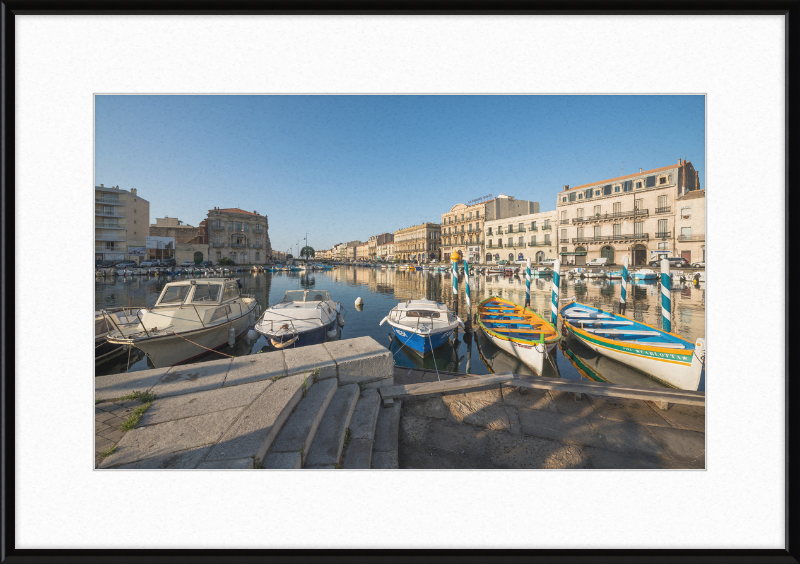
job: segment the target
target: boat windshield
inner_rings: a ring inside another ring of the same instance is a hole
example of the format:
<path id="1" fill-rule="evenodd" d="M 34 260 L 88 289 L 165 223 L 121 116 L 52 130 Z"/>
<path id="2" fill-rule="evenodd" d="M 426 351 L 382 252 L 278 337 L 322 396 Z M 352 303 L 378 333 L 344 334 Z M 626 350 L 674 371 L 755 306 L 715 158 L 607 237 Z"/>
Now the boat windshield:
<path id="1" fill-rule="evenodd" d="M 288 302 L 300 302 L 304 301 L 304 297 L 305 291 L 303 290 L 298 290 L 294 291 L 287 291 L 284 296 L 283 301 Z"/>
<path id="2" fill-rule="evenodd" d="M 187 285 L 178 285 L 174 286 L 168 286 L 164 289 L 157 305 L 177 305 L 182 303 L 186 298 L 190 290 L 191 286 Z"/>
<path id="3" fill-rule="evenodd" d="M 212 284 L 214 283 L 202 284 L 198 283 L 195 287 L 195 291 L 193 297 L 192 302 L 217 302 L 221 289 L 221 284 Z"/>
<path id="4" fill-rule="evenodd" d="M 406 317 L 421 317 L 440 318 L 440 313 L 426 310 L 413 310 L 406 312 Z"/>
<path id="5" fill-rule="evenodd" d="M 330 300 L 329 299 L 328 293 L 325 291 L 319 291 L 309 290 L 306 297 L 306 301 L 312 302 L 310 301 L 318 302 Z"/>

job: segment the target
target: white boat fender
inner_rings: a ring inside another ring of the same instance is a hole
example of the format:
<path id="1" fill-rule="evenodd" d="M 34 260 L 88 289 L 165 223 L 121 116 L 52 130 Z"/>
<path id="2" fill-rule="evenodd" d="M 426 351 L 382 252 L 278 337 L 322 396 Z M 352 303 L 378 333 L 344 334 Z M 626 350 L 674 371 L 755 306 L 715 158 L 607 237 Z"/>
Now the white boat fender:
<path id="1" fill-rule="evenodd" d="M 335 325 L 331 330 L 327 331 L 327 337 L 330 339 L 332 339 L 336 337 L 338 330 L 338 329 Z"/>
<path id="2" fill-rule="evenodd" d="M 229 346 L 233 346 L 235 343 L 235 331 L 233 326 L 232 324 L 229 328 L 228 335 L 228 342 Z"/>
<path id="3" fill-rule="evenodd" d="M 340 327 L 344 327 L 345 323 L 344 318 L 341 313 L 338 313 L 337 316 L 337 321 Z"/>
<path id="4" fill-rule="evenodd" d="M 255 324 L 255 313 L 252 309 L 249 315 L 249 325 L 252 326 Z"/>
<path id="5" fill-rule="evenodd" d="M 247 333 L 246 338 L 251 341 L 255 341 L 257 339 L 258 335 L 258 334 L 255 330 L 251 328 Z"/>
<path id="6" fill-rule="evenodd" d="M 388 316 L 387 316 L 383 318 L 379 324 L 379 326 L 381 326 L 388 320 Z"/>
<path id="7" fill-rule="evenodd" d="M 356 306 L 363 305 L 363 300 L 361 297 L 357 297 L 355 301 L 355 304 Z"/>

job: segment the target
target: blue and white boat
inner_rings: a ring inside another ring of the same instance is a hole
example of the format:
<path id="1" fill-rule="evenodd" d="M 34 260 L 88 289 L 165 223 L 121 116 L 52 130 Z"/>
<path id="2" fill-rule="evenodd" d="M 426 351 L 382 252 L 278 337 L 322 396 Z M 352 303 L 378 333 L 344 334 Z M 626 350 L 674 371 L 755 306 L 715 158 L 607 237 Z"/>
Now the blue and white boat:
<path id="1" fill-rule="evenodd" d="M 464 327 L 462 320 L 443 303 L 427 300 L 408 300 L 397 305 L 390 312 L 378 325 L 388 323 L 400 344 L 407 346 L 416 352 L 423 355 L 439 347 L 449 340 L 457 328 Z"/>
<path id="2" fill-rule="evenodd" d="M 633 281 L 651 280 L 655 280 L 659 278 L 657 273 L 650 269 L 641 269 L 636 271 L 631 274 Z"/>
<path id="3" fill-rule="evenodd" d="M 253 328 L 267 338 L 268 345 L 273 349 L 279 350 L 289 347 L 298 347 L 323 343 L 338 336 L 338 327 L 344 326 L 344 319 L 341 313 L 341 304 L 331 300 L 327 290 L 292 290 L 286 292 L 282 301 L 266 309 Z"/>

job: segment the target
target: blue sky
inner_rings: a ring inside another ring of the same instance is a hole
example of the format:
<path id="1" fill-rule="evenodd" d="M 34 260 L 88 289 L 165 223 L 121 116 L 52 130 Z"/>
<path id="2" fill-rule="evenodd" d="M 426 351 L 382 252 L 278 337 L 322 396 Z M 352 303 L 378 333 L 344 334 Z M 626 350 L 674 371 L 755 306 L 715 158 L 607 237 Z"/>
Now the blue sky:
<path id="1" fill-rule="evenodd" d="M 242 208 L 268 215 L 271 247 L 284 252 L 308 236 L 308 244 L 319 249 L 428 221 L 437 222 L 453 205 L 489 194 L 502 194 L 539 202 L 542 211 L 555 209 L 557 195 L 565 183 L 573 186 L 676 163 L 686 157 L 699 172 L 701 187 L 705 188 L 705 97 L 701 96 L 102 96 L 95 97 L 95 182 L 134 189 L 150 203 L 151 224 L 158 217 L 176 217 L 195 227 L 214 206 Z"/>

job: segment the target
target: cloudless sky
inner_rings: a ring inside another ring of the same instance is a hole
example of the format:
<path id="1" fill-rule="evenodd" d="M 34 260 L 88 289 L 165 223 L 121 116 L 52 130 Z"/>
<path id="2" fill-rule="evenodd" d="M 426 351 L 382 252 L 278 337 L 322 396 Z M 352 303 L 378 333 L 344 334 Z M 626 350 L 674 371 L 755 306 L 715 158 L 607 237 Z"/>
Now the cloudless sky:
<path id="1" fill-rule="evenodd" d="M 169 215 L 196 227 L 210 209 L 237 207 L 267 215 L 272 248 L 284 252 L 308 236 L 308 243 L 316 250 L 429 221 L 435 222 L 454 205 L 490 194 L 540 202 L 541 211 L 555 210 L 557 195 L 565 183 L 574 186 L 677 163 L 680 157 L 692 161 L 704 189 L 705 117 L 703 96 L 231 96 L 101 96 L 95 97 L 95 183 L 137 189 L 139 195 L 150 202 L 150 222 Z"/>

